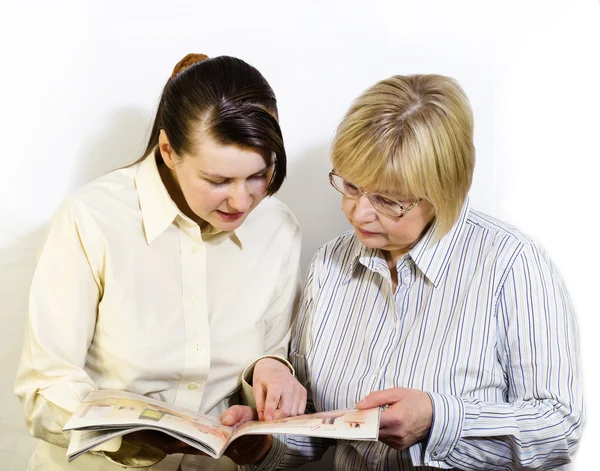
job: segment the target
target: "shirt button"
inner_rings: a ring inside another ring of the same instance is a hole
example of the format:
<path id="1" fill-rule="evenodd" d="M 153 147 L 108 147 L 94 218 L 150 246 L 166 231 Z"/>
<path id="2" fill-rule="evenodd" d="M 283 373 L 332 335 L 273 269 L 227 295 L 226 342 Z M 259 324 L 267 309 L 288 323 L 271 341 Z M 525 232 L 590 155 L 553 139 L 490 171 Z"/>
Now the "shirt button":
<path id="1" fill-rule="evenodd" d="M 199 297 L 195 295 L 191 296 L 191 301 L 193 302 L 197 302 L 199 301 Z"/>
<path id="2" fill-rule="evenodd" d="M 188 390 L 192 391 L 196 390 L 198 386 L 194 383 L 189 383 L 187 387 L 188 389 Z"/>
<path id="3" fill-rule="evenodd" d="M 411 280 L 412 279 L 408 276 L 406 276 L 405 278 L 404 276 L 403 283 L 405 284 L 409 284 Z"/>
<path id="4" fill-rule="evenodd" d="M 435 450 L 433 453 L 432 451 L 432 456 L 435 457 L 439 456 L 438 455 L 438 454 Z"/>
<path id="5" fill-rule="evenodd" d="M 196 245 L 192 245 L 190 248 L 190 252 L 193 253 L 197 253 L 199 251 L 199 247 Z"/>
<path id="6" fill-rule="evenodd" d="M 200 341 L 198 344 L 197 342 L 194 346 L 197 351 L 201 350 L 203 347 L 203 345 Z"/>

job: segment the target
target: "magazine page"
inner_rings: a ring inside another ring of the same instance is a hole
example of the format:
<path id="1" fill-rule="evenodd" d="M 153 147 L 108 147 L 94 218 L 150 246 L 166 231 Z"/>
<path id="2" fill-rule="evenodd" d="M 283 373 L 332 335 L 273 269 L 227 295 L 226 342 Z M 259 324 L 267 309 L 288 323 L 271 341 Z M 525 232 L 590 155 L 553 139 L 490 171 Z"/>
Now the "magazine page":
<path id="1" fill-rule="evenodd" d="M 155 427 L 150 426 L 146 427 L 141 427 L 121 428 L 105 430 L 73 430 L 66 455 L 69 462 L 73 461 L 84 453 L 91 450 L 101 444 L 119 436 L 143 430 L 157 430 L 184 442 L 191 446 L 196 448 L 214 458 L 218 458 L 220 454 L 209 446 L 196 440 L 178 433 Z"/>
<path id="2" fill-rule="evenodd" d="M 234 433 L 233 440 L 243 435 L 256 434 L 282 434 L 297 435 L 356 440 L 377 440 L 379 431 L 380 408 L 373 408 L 364 410 L 348 409 L 323 412 L 261 422 L 248 422 L 238 428 Z"/>
<path id="3" fill-rule="evenodd" d="M 175 433 L 170 434 L 194 446 L 193 441 L 203 443 L 218 454 L 226 447 L 233 433 L 233 428 L 222 425 L 219 420 L 208 415 L 194 412 L 143 396 L 123 391 L 100 390 L 90 392 L 64 427 L 64 430 L 85 430 L 90 431 L 124 429 L 140 429 L 145 428 Z M 191 443 L 185 437 L 193 439 Z M 94 439 L 99 439 L 95 434 Z"/>

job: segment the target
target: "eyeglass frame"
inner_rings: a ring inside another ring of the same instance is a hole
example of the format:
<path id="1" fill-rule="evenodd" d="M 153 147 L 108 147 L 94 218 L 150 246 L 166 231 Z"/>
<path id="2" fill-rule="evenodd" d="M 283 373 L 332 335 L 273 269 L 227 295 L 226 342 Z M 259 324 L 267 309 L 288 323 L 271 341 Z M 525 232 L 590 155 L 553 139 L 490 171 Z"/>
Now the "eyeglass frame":
<path id="1" fill-rule="evenodd" d="M 377 212 L 387 217 L 391 218 L 400 219 L 408 212 L 418 205 L 423 200 L 421 198 L 405 207 L 402 202 L 377 193 L 368 192 L 350 182 L 339 175 L 333 170 L 328 174 L 331 186 L 341 194 L 353 200 L 358 200 L 363 196 L 367 198 L 375 210 Z M 392 215 L 378 209 L 371 199 L 372 196 L 379 196 L 398 204 L 402 209 L 399 215 L 394 214 Z M 337 177 L 355 187 L 359 192 L 358 196 L 349 195 L 337 187 L 333 182 L 333 177 Z"/>

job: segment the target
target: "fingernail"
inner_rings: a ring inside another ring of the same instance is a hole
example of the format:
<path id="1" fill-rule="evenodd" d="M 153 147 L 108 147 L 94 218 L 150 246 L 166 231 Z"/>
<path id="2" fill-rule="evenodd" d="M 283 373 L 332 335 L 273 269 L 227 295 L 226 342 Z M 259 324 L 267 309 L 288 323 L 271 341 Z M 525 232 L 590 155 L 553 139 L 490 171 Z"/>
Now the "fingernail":
<path id="1" fill-rule="evenodd" d="M 358 407 L 360 407 L 364 405 L 365 404 L 365 400 L 364 399 L 360 401 L 355 405 Z"/>
<path id="2" fill-rule="evenodd" d="M 274 414 L 270 413 L 266 413 L 265 416 L 265 420 L 273 420 L 274 418 Z"/>
<path id="3" fill-rule="evenodd" d="M 233 419 L 232 418 L 231 414 L 227 413 L 221 417 L 221 421 L 224 422 L 229 422 Z"/>

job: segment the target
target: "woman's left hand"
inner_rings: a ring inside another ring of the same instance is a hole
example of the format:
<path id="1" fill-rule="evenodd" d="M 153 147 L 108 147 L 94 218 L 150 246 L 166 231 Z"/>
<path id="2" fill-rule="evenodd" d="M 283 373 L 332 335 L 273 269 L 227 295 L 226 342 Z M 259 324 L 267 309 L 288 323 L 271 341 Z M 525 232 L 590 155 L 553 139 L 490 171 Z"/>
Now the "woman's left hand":
<path id="1" fill-rule="evenodd" d="M 253 389 L 259 420 L 270 420 L 303 414 L 306 406 L 307 394 L 306 390 L 291 373 L 289 369 L 284 363 L 272 358 L 262 358 L 255 366 L 253 376 Z"/>
<path id="2" fill-rule="evenodd" d="M 433 420 L 433 405 L 429 395 L 423 391 L 405 388 L 392 388 L 371 393 L 355 406 L 359 409 L 364 409 L 376 407 L 387 406 L 381 413 L 379 435 L 380 441 L 395 449 L 403 450 L 428 436 Z"/>

